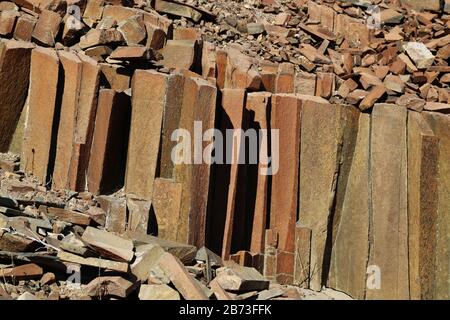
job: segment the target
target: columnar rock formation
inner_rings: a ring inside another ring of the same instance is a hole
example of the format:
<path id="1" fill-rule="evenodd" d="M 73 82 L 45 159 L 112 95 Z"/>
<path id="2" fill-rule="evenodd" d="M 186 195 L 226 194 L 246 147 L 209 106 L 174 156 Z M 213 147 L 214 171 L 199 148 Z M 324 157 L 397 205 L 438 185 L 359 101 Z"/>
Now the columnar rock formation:
<path id="1" fill-rule="evenodd" d="M 20 154 L 20 170 L 36 179 L 47 189 L 93 195 L 106 217 L 100 222 L 92 211 L 64 213 L 64 218 L 86 227 L 94 221 L 108 231 L 137 238 L 151 234 L 170 241 L 209 248 L 224 259 L 258 269 L 269 280 L 319 291 L 326 285 L 358 299 L 450 299 L 450 156 L 449 75 L 450 39 L 447 1 L 443 9 L 438 2 L 385 1 L 378 30 L 367 28 L 367 3 L 354 6 L 345 1 L 258 1 L 253 10 L 261 10 L 263 21 L 232 21 L 232 14 L 220 21 L 221 15 L 206 5 L 156 0 L 154 6 L 138 1 L 57 1 L 24 0 L 0 3 L 0 151 Z M 207 298 L 196 282 L 183 287 L 184 272 L 179 261 L 166 256 L 161 266 L 173 270 L 170 279 L 184 297 Z M 62 260 L 84 265 L 90 262 L 64 252 L 58 254 Z M 80 10 L 80 18 L 67 13 L 66 8 L 74 3 Z M 226 34 L 237 31 L 234 43 L 219 29 L 227 22 Z M 260 47 L 240 45 L 243 35 Z M 401 22 L 412 17 L 416 19 L 416 27 Z M 55 209 L 40 207 L 39 211 L 51 215 Z M 112 265 L 120 272 L 126 265 Z M 422 34 L 432 29 L 431 37 Z"/>

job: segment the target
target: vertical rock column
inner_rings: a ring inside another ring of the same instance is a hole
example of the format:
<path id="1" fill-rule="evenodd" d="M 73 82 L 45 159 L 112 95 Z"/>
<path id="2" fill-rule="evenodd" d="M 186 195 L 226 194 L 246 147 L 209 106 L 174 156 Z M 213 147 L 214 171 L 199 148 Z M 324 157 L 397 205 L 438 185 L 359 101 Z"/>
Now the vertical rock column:
<path id="1" fill-rule="evenodd" d="M 381 278 L 381 288 L 367 288 L 366 299 L 409 299 L 408 250 L 407 190 L 407 148 L 406 129 L 407 113 L 406 109 L 392 105 L 380 104 L 374 107 L 372 114 L 370 163 L 371 198 L 371 226 L 372 226 L 369 261 L 368 265 L 371 270 L 379 271 Z"/>
<path id="2" fill-rule="evenodd" d="M 59 113 L 58 109 L 56 105 L 59 67 L 59 59 L 57 53 L 52 49 L 37 48 L 32 50 L 31 61 L 29 100 L 28 114 L 25 129 L 25 134 L 21 160 L 21 167 L 24 172 L 31 173 L 42 182 L 46 182 L 52 142 L 53 127 L 55 113 Z"/>
<path id="3" fill-rule="evenodd" d="M 295 226 L 297 218 L 298 200 L 298 179 L 299 169 L 301 122 L 301 102 L 295 95 L 283 94 L 275 94 L 272 99 L 272 106 L 271 129 L 278 130 L 279 141 L 272 141 L 272 157 L 276 152 L 279 160 L 279 170 L 272 177 L 270 213 L 270 227 L 278 237 L 277 262 L 276 272 L 278 281 L 285 283 L 292 283 L 294 270 L 295 230 Z"/>
<path id="4" fill-rule="evenodd" d="M 450 202 L 450 160 L 449 156 L 450 152 L 450 120 L 448 115 L 431 112 L 424 112 L 423 115 L 427 123 L 432 128 L 433 132 L 439 139 L 439 155 L 438 159 L 439 177 L 437 213 L 436 219 L 435 257 L 434 290 L 434 299 L 449 299 L 450 297 Z M 433 239 L 427 239 L 431 242 L 425 245 L 427 246 L 433 245 Z"/>
<path id="5" fill-rule="evenodd" d="M 332 288 L 345 292 L 356 299 L 364 299 L 365 295 L 366 281 L 366 271 L 368 259 L 369 233 L 369 208 L 370 200 L 369 177 L 370 114 L 361 114 L 359 120 L 359 126 L 357 134 L 356 144 L 347 183 L 345 187 L 340 215 L 336 230 L 335 239 L 332 249 L 331 262 L 328 285 Z"/>
<path id="6" fill-rule="evenodd" d="M 433 299 L 434 295 L 435 277 L 436 233 L 436 222 L 439 197 L 438 167 L 439 153 L 439 138 L 433 132 L 421 114 L 409 110 L 408 115 L 408 194 L 409 260 L 409 278 L 411 299 Z"/>

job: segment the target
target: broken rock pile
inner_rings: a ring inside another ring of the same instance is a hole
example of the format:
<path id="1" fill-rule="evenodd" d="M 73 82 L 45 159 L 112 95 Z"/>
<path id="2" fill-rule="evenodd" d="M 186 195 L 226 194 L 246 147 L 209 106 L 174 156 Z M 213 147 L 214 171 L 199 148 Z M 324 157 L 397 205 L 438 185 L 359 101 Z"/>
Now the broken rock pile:
<path id="1" fill-rule="evenodd" d="M 295 287 L 269 283 L 256 269 L 242 266 L 231 261 L 225 262 L 218 256 L 204 247 L 198 250 L 196 247 L 133 232 L 120 235 L 104 230 L 105 213 L 100 207 L 92 206 L 96 201 L 86 194 L 68 195 L 47 193 L 35 183 L 12 174 L 2 174 L 2 186 L 8 185 L 7 189 L 12 193 L 28 191 L 29 198 L 18 198 L 0 197 L 0 299 L 37 300 L 98 299 L 185 300 L 235 300 L 256 299 L 260 300 L 277 299 L 344 299 L 349 297 L 328 289 L 321 293 Z M 82 213 L 63 208 L 65 202 L 69 206 L 87 206 L 88 210 Z"/>

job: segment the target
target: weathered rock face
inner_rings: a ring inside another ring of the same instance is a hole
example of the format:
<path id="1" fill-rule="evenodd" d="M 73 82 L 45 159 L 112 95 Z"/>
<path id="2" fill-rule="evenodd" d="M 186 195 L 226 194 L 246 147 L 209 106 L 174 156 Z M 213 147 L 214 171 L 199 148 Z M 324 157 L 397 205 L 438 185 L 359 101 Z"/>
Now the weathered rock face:
<path id="1" fill-rule="evenodd" d="M 370 241 L 370 250 L 368 266 L 373 266 L 381 272 L 381 290 L 375 288 L 368 288 L 366 295 L 367 299 L 409 299 L 408 260 L 408 226 L 407 203 L 407 150 L 406 133 L 407 109 L 400 107 L 394 107 L 390 105 L 376 105 L 372 115 L 371 146 L 370 159 L 371 207 L 371 221 L 372 231 Z"/>

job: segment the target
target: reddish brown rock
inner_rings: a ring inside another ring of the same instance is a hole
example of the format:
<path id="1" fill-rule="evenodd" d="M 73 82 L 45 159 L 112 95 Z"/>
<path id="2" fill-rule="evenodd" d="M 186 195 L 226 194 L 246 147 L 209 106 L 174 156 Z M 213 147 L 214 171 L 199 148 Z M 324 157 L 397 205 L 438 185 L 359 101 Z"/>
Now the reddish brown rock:
<path id="1" fill-rule="evenodd" d="M 55 12 L 47 10 L 42 10 L 41 15 L 40 13 L 39 18 L 33 31 L 32 36 L 36 41 L 43 45 L 49 46 L 53 46 L 55 45 L 58 34 L 61 21 L 61 18 L 59 14 Z"/>
<path id="2" fill-rule="evenodd" d="M 154 71 L 137 70 L 133 76 L 132 89 L 132 112 L 127 164 L 125 184 L 125 192 L 141 199 L 151 200 L 153 189 L 153 183 L 155 176 L 157 164 L 161 133 L 161 128 L 168 82 L 168 76 Z M 152 90 L 148 90 L 148 83 L 152 83 Z"/>
<path id="3" fill-rule="evenodd" d="M 74 135 L 78 103 L 78 99 L 81 81 L 82 67 L 82 62 L 75 53 L 60 51 L 59 55 L 64 75 L 64 82 L 63 94 L 61 102 L 61 108 L 56 145 L 56 154 L 54 168 L 52 176 L 52 188 L 57 189 L 75 189 L 76 183 L 76 176 L 69 175 L 72 164 L 72 161 L 78 162 L 78 156 L 73 153 L 74 147 Z"/>
<path id="4" fill-rule="evenodd" d="M 264 174 L 269 164 L 267 163 L 263 164 L 261 158 L 256 170 L 256 176 L 257 183 L 255 197 L 254 211 L 250 213 L 253 217 L 252 237 L 250 251 L 256 253 L 260 253 L 264 252 L 264 239 L 268 209 L 268 176 Z M 254 112 L 253 127 L 266 130 L 269 128 L 270 110 L 270 102 L 271 94 L 266 92 L 261 93 L 252 93 L 248 94 L 246 104 L 246 109 L 252 112 Z M 268 157 L 269 156 L 268 133 L 264 141 L 264 137 L 259 145 L 258 152 L 263 154 Z"/>
<path id="5" fill-rule="evenodd" d="M 169 75 L 168 86 L 171 93 L 167 97 L 164 111 L 161 138 L 160 175 L 160 177 L 170 179 L 174 178 L 174 172 L 175 164 L 172 160 L 172 151 L 176 144 L 176 141 L 172 141 L 171 137 L 174 131 L 179 128 L 182 109 L 183 97 L 185 78 L 181 73 L 173 73 Z"/>
<path id="6" fill-rule="evenodd" d="M 33 16 L 29 15 L 20 15 L 22 16 L 18 17 L 14 31 L 14 38 L 18 40 L 29 41 L 31 41 L 34 28 L 37 21 Z"/>
<path id="7" fill-rule="evenodd" d="M 283 63 L 281 64 L 280 64 L 276 80 L 276 93 L 294 93 L 295 89 L 294 78 L 295 80 L 295 72 L 294 65 L 290 63 Z"/>
<path id="8" fill-rule="evenodd" d="M 164 66 L 168 68 L 175 68 L 191 70 L 196 62 L 196 42 L 191 40 L 169 40 L 162 50 L 163 60 Z"/>
<path id="9" fill-rule="evenodd" d="M 202 247 L 205 242 L 206 216 L 208 197 L 210 178 L 211 157 L 208 156 L 207 147 L 211 145 L 211 139 L 202 142 L 202 146 L 194 145 L 194 138 L 187 142 L 190 146 L 191 150 L 190 158 L 191 164 L 181 161 L 175 165 L 174 175 L 175 181 L 179 182 L 183 184 L 182 198 L 180 216 L 180 220 L 178 224 L 178 242 L 194 244 L 198 247 Z M 194 130 L 198 130 L 195 126 L 195 121 L 201 121 L 202 127 L 204 131 L 214 128 L 216 112 L 216 101 L 217 89 L 207 81 L 199 78 L 189 78 L 185 80 L 182 107 L 181 111 L 179 128 L 187 130 L 192 138 L 194 137 Z M 178 143 L 182 140 L 178 138 Z"/>
<path id="10" fill-rule="evenodd" d="M 100 66 L 101 73 L 100 78 L 101 83 L 110 89 L 117 91 L 124 91 L 130 88 L 131 77 L 132 75 L 130 71 L 126 68 L 121 66 L 115 65 L 106 64 L 102 63 Z"/>
<path id="11" fill-rule="evenodd" d="M 183 297 L 184 299 L 189 300 L 208 300 L 208 299 L 200 285 L 195 280 L 186 270 L 184 266 L 179 259 L 175 257 L 169 253 L 165 253 L 160 259 L 159 265 L 162 270 L 168 275 L 171 281 Z"/>
<path id="12" fill-rule="evenodd" d="M 12 10 L 5 10 L 0 13 L 0 35 L 4 37 L 10 37 L 14 31 L 14 27 L 16 20 L 19 15 L 18 11 Z"/>
<path id="13" fill-rule="evenodd" d="M 279 236 L 278 249 L 288 252 L 294 252 L 294 243 L 296 216 L 298 199 L 298 174 L 300 150 L 300 127 L 302 102 L 294 95 L 279 94 L 272 97 L 271 130 L 278 130 L 279 140 L 272 139 L 272 156 L 278 156 L 279 161 L 278 172 L 274 171 L 272 178 L 271 215 L 270 219 L 271 223 L 271 227 Z"/>
<path id="14" fill-rule="evenodd" d="M 48 166 L 52 144 L 53 124 L 56 105 L 59 67 L 59 59 L 55 51 L 51 49 L 36 48 L 32 51 L 31 60 L 30 87 L 28 115 L 22 154 L 21 161 L 21 167 L 26 172 L 31 173 L 42 182 L 46 182 L 48 171 Z M 46 82 L 41 80 L 46 78 Z"/>
<path id="15" fill-rule="evenodd" d="M 221 212 L 217 214 L 217 229 L 223 227 L 223 230 L 217 230 L 217 232 L 223 232 L 223 241 L 217 248 L 221 248 L 222 258 L 227 259 L 231 253 L 234 228 L 236 218 L 244 215 L 243 197 L 242 193 L 238 194 L 239 182 L 239 178 L 243 174 L 238 171 L 243 169 L 239 165 L 239 158 L 243 156 L 241 146 L 243 142 L 242 137 L 239 130 L 244 129 L 244 116 L 245 90 L 241 89 L 224 89 L 222 92 L 222 101 L 221 103 L 223 115 L 220 127 L 223 133 L 227 129 L 234 129 L 235 137 L 232 141 L 226 141 L 224 145 L 230 144 L 232 149 L 228 149 L 226 156 L 226 161 L 221 159 L 222 162 L 231 164 L 228 169 L 224 169 L 216 174 L 216 187 L 214 205 Z M 221 239 L 216 239 L 216 241 L 221 241 Z"/>

